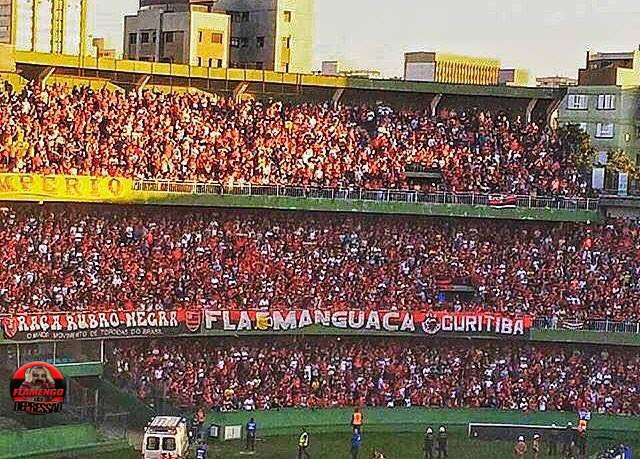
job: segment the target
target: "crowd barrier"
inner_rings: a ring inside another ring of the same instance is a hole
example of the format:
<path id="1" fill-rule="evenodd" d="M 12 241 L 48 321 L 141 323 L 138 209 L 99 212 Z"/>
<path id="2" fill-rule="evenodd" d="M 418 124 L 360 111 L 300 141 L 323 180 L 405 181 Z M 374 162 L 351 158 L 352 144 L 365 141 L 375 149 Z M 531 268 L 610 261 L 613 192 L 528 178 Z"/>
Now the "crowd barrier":
<path id="1" fill-rule="evenodd" d="M 490 200 L 496 195 L 473 193 L 433 192 L 404 191 L 387 189 L 383 190 L 375 190 L 331 188 L 302 187 L 278 185 L 264 185 L 238 184 L 228 185 L 217 183 L 159 180 L 134 180 L 134 192 L 146 192 L 205 195 L 267 196 L 315 199 L 386 202 L 435 204 L 450 204 L 480 206 L 491 206 Z M 594 211 L 598 209 L 598 199 L 592 198 L 543 197 L 533 196 L 515 196 L 515 201 L 509 204 L 519 208 L 560 210 L 569 211 Z"/>
<path id="2" fill-rule="evenodd" d="M 640 321 L 616 321 L 605 319 L 597 319 L 579 320 L 571 319 L 563 320 L 556 318 L 538 317 L 534 320 L 533 329 L 544 330 L 573 330 L 577 331 L 581 330 L 605 333 L 619 333 L 640 334 Z"/>

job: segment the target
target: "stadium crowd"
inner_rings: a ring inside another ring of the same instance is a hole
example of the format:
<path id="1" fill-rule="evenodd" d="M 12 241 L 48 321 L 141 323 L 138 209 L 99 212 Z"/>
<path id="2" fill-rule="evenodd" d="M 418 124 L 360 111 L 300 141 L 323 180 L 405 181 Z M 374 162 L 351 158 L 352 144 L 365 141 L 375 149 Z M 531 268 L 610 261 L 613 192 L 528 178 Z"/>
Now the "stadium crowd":
<path id="1" fill-rule="evenodd" d="M 527 222 L 505 224 L 499 221 L 459 219 L 422 219 L 394 216 L 312 214 L 262 211 L 224 211 L 213 209 L 169 209 L 157 207 L 117 207 L 13 204 L 0 210 L 0 313 L 85 310 L 197 308 L 222 309 L 287 309 L 294 308 L 387 310 L 408 309 L 482 310 L 572 319 L 607 318 L 614 320 L 636 320 L 640 318 L 640 227 L 635 223 L 612 221 L 606 224 L 558 224 Z M 468 287 L 472 295 L 441 296 L 447 285 Z"/>
<path id="2" fill-rule="evenodd" d="M 434 118 L 430 111 L 408 110 L 395 111 L 385 106 L 334 106 L 328 103 L 304 103 L 289 105 L 279 101 L 247 101 L 237 103 L 225 98 L 197 94 L 167 95 L 148 91 L 123 93 L 79 87 L 71 89 L 61 85 L 42 87 L 31 83 L 22 92 L 0 91 L 0 171 L 27 173 L 116 176 L 139 178 L 193 180 L 231 184 L 269 184 L 370 189 L 407 189 L 419 186 L 408 182 L 406 167 L 435 168 L 442 173 L 442 187 L 448 190 L 565 196 L 584 195 L 587 189 L 574 163 L 571 145 L 562 142 L 555 131 L 534 123 L 525 123 L 520 118 L 510 119 L 503 113 L 490 113 L 477 110 L 459 111 L 443 109 Z"/>
<path id="3" fill-rule="evenodd" d="M 552 410 L 577 411 L 582 408 L 598 413 L 640 415 L 640 358 L 637 353 L 602 348 L 568 349 L 557 344 L 539 345 L 492 344 L 412 341 L 385 339 L 337 339 L 330 338 L 280 339 L 254 339 L 242 342 L 230 339 L 201 341 L 179 340 L 155 342 L 118 342 L 109 356 L 107 370 L 119 385 L 147 400 L 170 399 L 175 405 L 220 410 L 274 409 L 279 407 L 400 406 L 463 407 L 483 407 L 540 411 Z"/>

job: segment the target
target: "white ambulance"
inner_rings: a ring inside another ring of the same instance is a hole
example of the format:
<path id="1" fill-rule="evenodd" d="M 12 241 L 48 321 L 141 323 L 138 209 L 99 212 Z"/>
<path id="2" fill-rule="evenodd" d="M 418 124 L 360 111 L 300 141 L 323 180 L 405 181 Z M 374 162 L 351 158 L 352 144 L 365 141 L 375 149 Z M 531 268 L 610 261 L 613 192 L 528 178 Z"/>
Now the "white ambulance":
<path id="1" fill-rule="evenodd" d="M 184 459 L 188 457 L 189 443 L 188 429 L 186 419 L 182 417 L 170 416 L 155 416 L 145 429 L 142 449 L 142 459 Z"/>

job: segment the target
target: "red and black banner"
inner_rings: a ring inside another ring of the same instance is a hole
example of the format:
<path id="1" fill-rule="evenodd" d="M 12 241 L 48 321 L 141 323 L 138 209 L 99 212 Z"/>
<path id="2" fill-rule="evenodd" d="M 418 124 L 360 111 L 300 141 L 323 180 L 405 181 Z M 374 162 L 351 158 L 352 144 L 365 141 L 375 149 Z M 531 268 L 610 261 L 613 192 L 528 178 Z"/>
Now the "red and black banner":
<path id="1" fill-rule="evenodd" d="M 214 330 L 234 332 L 284 332 L 314 326 L 356 331 L 400 332 L 434 336 L 458 335 L 463 336 L 479 336 L 528 337 L 534 319 L 530 316 L 509 316 L 485 313 L 462 313 L 411 311 L 357 311 L 291 310 L 287 311 L 219 310 L 213 311 L 205 310 L 203 322 L 204 331 Z"/>
<path id="2" fill-rule="evenodd" d="M 332 333 L 337 331 L 369 333 L 381 332 L 392 333 L 407 333 L 429 336 L 485 336 L 527 338 L 533 323 L 532 316 L 512 316 L 479 312 L 467 312 L 461 313 L 416 311 L 308 310 L 225 310 L 177 309 L 157 311 L 126 311 L 37 314 L 20 314 L 2 317 L 1 322 L 4 339 L 18 341 L 152 337 L 192 334 L 247 333 L 288 333 L 310 327 L 319 333 L 333 329 Z"/>
<path id="3" fill-rule="evenodd" d="M 178 335 L 199 332 L 201 327 L 202 310 L 195 310 L 177 309 L 175 310 L 149 311 L 126 311 L 62 313 L 40 314 L 19 314 L 3 317 L 1 321 L 4 339 L 19 341 L 46 340 L 85 339 Z"/>

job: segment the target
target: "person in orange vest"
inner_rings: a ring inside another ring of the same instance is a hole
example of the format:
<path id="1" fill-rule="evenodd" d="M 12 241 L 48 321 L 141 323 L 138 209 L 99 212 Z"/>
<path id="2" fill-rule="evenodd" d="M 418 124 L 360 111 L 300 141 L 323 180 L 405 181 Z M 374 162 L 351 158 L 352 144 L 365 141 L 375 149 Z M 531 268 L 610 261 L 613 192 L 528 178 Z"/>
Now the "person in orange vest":
<path id="1" fill-rule="evenodd" d="M 516 458 L 520 459 L 524 458 L 525 455 L 528 449 L 525 441 L 523 436 L 519 436 L 516 444 L 514 447 L 514 454 Z"/>
<path id="2" fill-rule="evenodd" d="M 363 421 L 363 416 L 361 412 L 359 407 L 356 407 L 352 415 L 351 422 L 354 433 L 355 432 L 361 433 Z"/>

